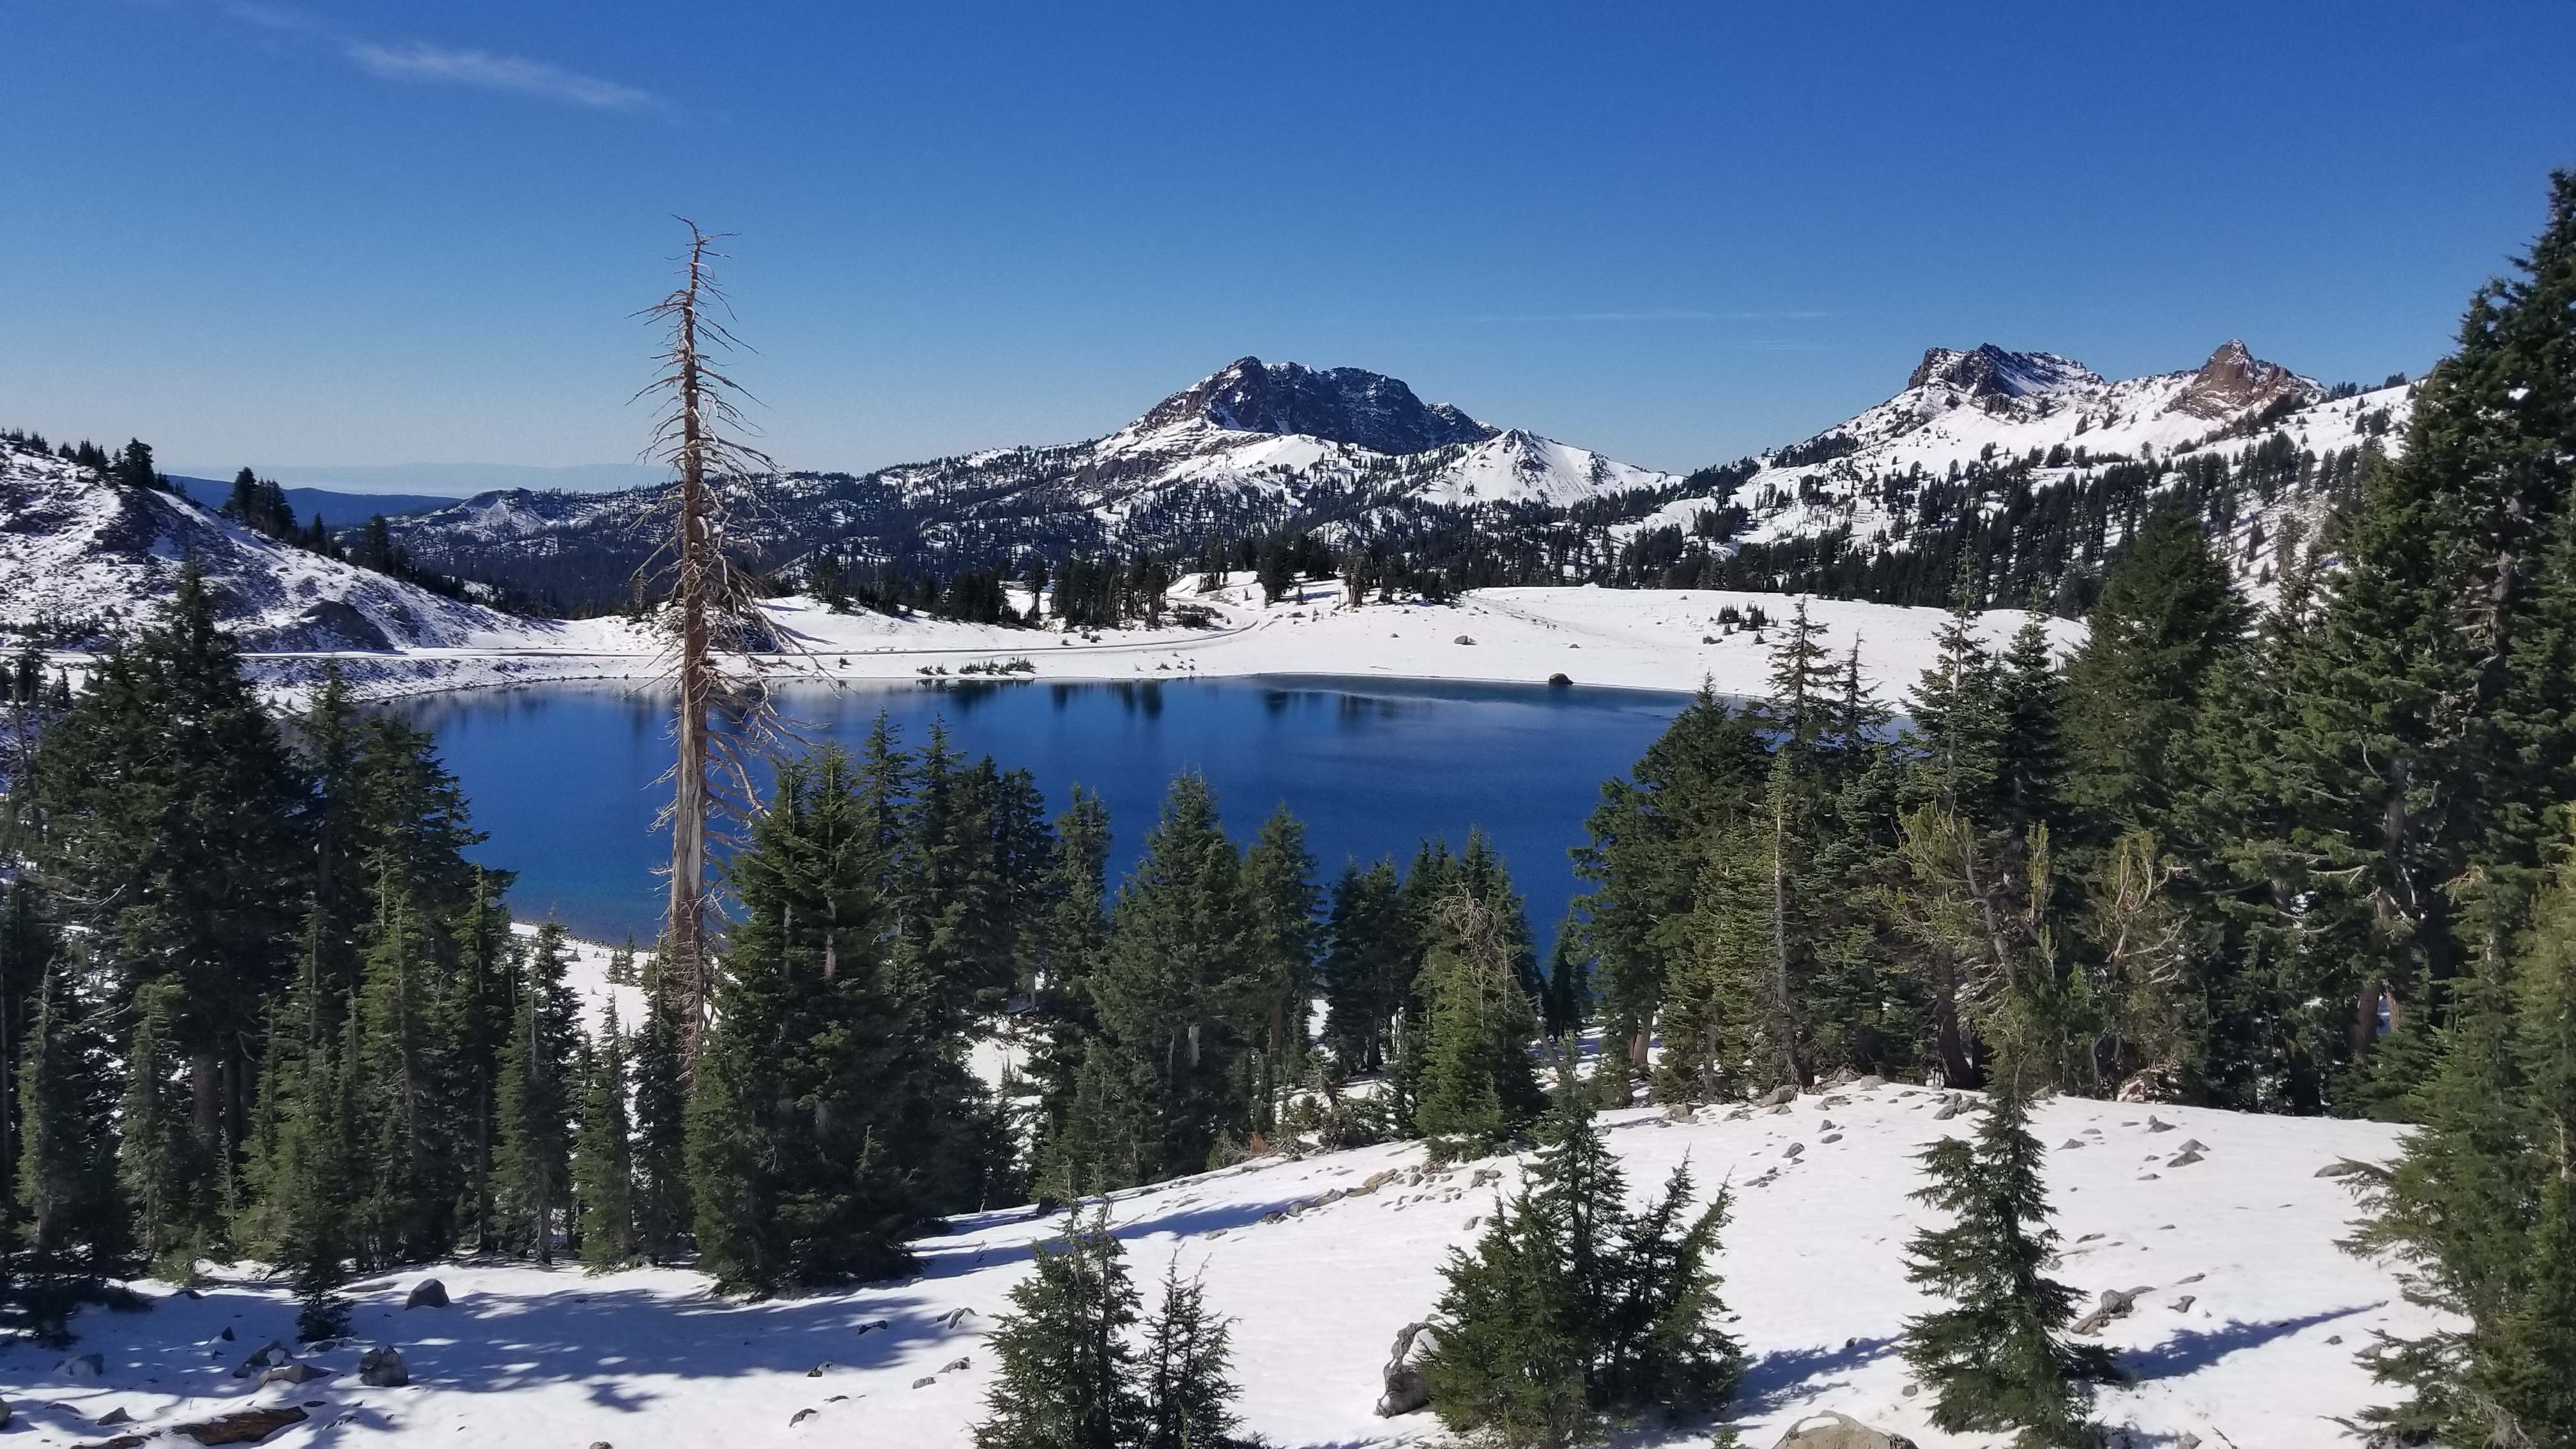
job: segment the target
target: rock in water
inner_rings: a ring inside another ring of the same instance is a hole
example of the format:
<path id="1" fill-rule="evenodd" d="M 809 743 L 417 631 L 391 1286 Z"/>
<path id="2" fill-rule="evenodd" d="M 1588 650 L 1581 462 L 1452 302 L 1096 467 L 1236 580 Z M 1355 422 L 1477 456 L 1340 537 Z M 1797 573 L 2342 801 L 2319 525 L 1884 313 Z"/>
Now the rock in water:
<path id="1" fill-rule="evenodd" d="M 441 1280 L 433 1277 L 423 1279 L 412 1288 L 405 1301 L 405 1308 L 440 1308 L 449 1306 L 450 1298 Z"/>
<path id="2" fill-rule="evenodd" d="M 1805 1417 L 1792 1424 L 1775 1449 L 1917 1449 L 1913 1442 L 1901 1436 L 1874 1429 L 1838 1412 L 1825 1411 Z"/>
<path id="3" fill-rule="evenodd" d="M 257 1443 L 284 1428 L 304 1421 L 308 1416 L 303 1408 L 290 1406 L 234 1411 L 201 1421 L 177 1426 L 175 1432 L 194 1438 L 200 1445 L 213 1446 Z"/>
<path id="4" fill-rule="evenodd" d="M 396 1349 L 389 1345 L 380 1345 L 361 1355 L 358 1367 L 361 1383 L 371 1387 L 402 1387 L 410 1383 L 406 1364 Z"/>
<path id="5" fill-rule="evenodd" d="M 1429 1383 L 1420 1365 L 1437 1346 L 1437 1332 L 1427 1321 L 1406 1324 L 1395 1337 L 1383 1375 L 1384 1391 L 1374 1410 L 1379 1417 L 1395 1417 L 1428 1407 L 1431 1400 Z"/>

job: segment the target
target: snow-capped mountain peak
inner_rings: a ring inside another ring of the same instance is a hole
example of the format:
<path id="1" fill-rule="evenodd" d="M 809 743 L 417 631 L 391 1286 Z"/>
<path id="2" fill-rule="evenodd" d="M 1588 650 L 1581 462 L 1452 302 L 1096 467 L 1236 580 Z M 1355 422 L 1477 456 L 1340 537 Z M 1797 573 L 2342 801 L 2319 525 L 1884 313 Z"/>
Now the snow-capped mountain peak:
<path id="1" fill-rule="evenodd" d="M 1301 436 L 1362 447 L 1381 454 L 1402 455 L 1491 438 L 1496 430 L 1448 404 L 1424 404 L 1404 381 L 1356 368 L 1311 369 L 1296 363 L 1267 363 L 1247 355 L 1159 403 L 1124 431 L 1130 435 L 1158 432 L 1196 420 L 1226 431 Z"/>
<path id="2" fill-rule="evenodd" d="M 1909 391 L 1943 389 L 1964 400 L 2021 398 L 2101 384 L 2105 380 L 2081 363 L 2053 353 L 2008 351 L 1989 343 L 1965 351 L 1936 347 L 1928 349 L 1906 384 Z"/>

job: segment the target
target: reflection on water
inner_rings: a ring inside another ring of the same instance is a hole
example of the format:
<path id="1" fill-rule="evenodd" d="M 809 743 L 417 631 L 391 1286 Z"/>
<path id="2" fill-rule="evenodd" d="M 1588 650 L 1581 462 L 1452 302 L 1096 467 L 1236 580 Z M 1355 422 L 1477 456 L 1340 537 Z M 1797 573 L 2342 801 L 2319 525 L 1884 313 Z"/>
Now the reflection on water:
<path id="1" fill-rule="evenodd" d="M 1302 817 L 1326 880 L 1347 860 L 1406 855 L 1426 836 L 1462 842 L 1470 826 L 1484 828 L 1508 859 L 1544 940 L 1574 889 L 1565 851 L 1578 842 L 1602 780 L 1625 772 L 1687 698 L 1675 693 L 1274 675 L 1222 680 L 791 685 L 781 697 L 805 738 L 856 747 L 881 711 L 910 746 L 943 720 L 955 749 L 1031 770 L 1056 809 L 1076 782 L 1102 793 L 1116 832 L 1113 871 L 1129 866 L 1172 774 L 1191 767 L 1207 775 L 1239 840 L 1283 800 Z M 554 911 L 577 933 L 608 938 L 651 935 L 659 902 L 653 870 L 668 852 L 650 826 L 667 788 L 669 698 L 663 691 L 606 684 L 565 684 L 420 697 L 384 706 L 436 734 L 491 839 L 477 854 L 520 873 L 512 904 L 524 918 Z"/>

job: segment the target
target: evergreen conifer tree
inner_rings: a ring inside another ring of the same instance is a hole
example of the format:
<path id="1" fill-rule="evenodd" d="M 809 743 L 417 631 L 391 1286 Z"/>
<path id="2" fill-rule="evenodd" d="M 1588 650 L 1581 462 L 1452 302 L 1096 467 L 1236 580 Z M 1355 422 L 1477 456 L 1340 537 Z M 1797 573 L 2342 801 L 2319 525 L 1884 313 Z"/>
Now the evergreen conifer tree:
<path id="1" fill-rule="evenodd" d="M 1438 940 L 1425 967 L 1431 1000 L 1415 1125 L 1424 1135 L 1442 1140 L 1440 1150 L 1474 1154 L 1495 1149 L 1534 1120 L 1546 1104 L 1530 1054 L 1538 1023 L 1525 977 L 1514 969 L 1512 937 L 1499 909 L 1460 880 L 1442 905 Z"/>
<path id="2" fill-rule="evenodd" d="M 635 1039 L 633 1114 L 634 1220 L 639 1252 L 652 1263 L 669 1263 L 681 1254 L 692 1222 L 687 1151 L 688 1096 L 682 1060 L 682 1033 L 679 1004 L 648 969 L 645 994 L 646 1018 Z"/>
<path id="3" fill-rule="evenodd" d="M 1104 1214 L 1092 1217 L 1069 1215 L 1062 1237 L 1036 1249 L 1033 1272 L 1010 1292 L 1013 1309 L 999 1321 L 990 1340 L 998 1365 L 985 1419 L 975 1429 L 977 1449 L 1130 1449 L 1144 1442 L 1149 1406 L 1137 1383 L 1135 1352 L 1126 1335 L 1138 1320 L 1139 1299 L 1128 1277 L 1122 1245 L 1109 1233 Z"/>
<path id="4" fill-rule="evenodd" d="M 588 1047 L 584 1067 L 579 1127 L 572 1164 L 572 1190 L 580 1205 L 579 1227 L 583 1262 L 595 1272 L 632 1263 L 637 1253 L 632 1133 L 628 1101 L 627 1040 L 619 1025 L 612 999 L 595 1042 Z"/>
<path id="5" fill-rule="evenodd" d="M 1256 1044 L 1252 1098 L 1255 1130 L 1269 1130 L 1280 1084 L 1297 1079 L 1303 1067 L 1315 970 L 1318 894 L 1312 880 L 1314 861 L 1306 847 L 1303 824 L 1281 804 L 1243 855 L 1242 874 L 1247 932 L 1238 1021 Z"/>
<path id="6" fill-rule="evenodd" d="M 1914 1197 L 1952 1217 L 1950 1227 L 1922 1230 L 1912 1241 L 1908 1278 L 1948 1301 L 1949 1306 L 1908 1320 L 1902 1354 L 1933 1393 L 1932 1418 L 1948 1432 L 2017 1430 L 2024 1449 L 2080 1449 L 2100 1443 L 2099 1430 L 2085 1419 L 2090 1383 L 2112 1375 L 2106 1350 L 2071 1345 L 2062 1337 L 2077 1304 L 2076 1290 L 2043 1275 L 2056 1247 L 2042 1174 L 2046 1151 L 2029 1129 L 2029 1098 L 2009 1060 L 1999 1069 L 1974 1143 L 1947 1137 L 1920 1154 L 1929 1181 Z"/>
<path id="7" fill-rule="evenodd" d="M 124 1199 L 134 1214 L 136 1246 L 159 1277 L 183 1284 L 194 1278 L 194 1261 L 204 1246 L 203 1177 L 192 1159 L 196 1145 L 188 1124 L 189 1107 L 171 1038 L 178 995 L 177 983 L 166 979 L 142 987 L 135 996 L 136 1025 L 129 1037 L 125 1063 L 126 1084 L 117 1123 L 119 1180 Z"/>
<path id="8" fill-rule="evenodd" d="M 577 1000 L 564 982 L 571 955 L 560 924 L 551 920 L 542 925 L 519 962 L 516 1006 L 511 1032 L 502 1049 L 498 1091 L 495 1179 L 508 1238 L 525 1246 L 538 1264 L 553 1262 L 554 1238 L 569 1204 L 569 1158 L 574 1089 L 572 1065 L 579 1038 Z"/>
<path id="9" fill-rule="evenodd" d="M 1180 1277 L 1177 1259 L 1166 1268 L 1159 1305 L 1146 1322 L 1143 1361 L 1146 1413 L 1140 1449 L 1233 1449 L 1239 1418 L 1230 1407 L 1237 1389 L 1230 1379 L 1230 1327 L 1206 1308 L 1200 1282 Z"/>
<path id="10" fill-rule="evenodd" d="M 1624 1174 L 1597 1132 L 1580 1093 L 1562 1089 L 1519 1191 L 1498 1209 L 1472 1252 L 1453 1250 L 1435 1322 L 1440 1341 L 1427 1370 L 1434 1406 L 1447 1428 L 1508 1449 L 1550 1449 L 1597 1440 L 1606 1430 L 1605 1416 L 1656 1406 L 1685 1414 L 1722 1407 L 1742 1373 L 1741 1348 L 1715 1324 L 1724 1311 L 1711 1263 L 1728 1210 L 1724 1194 L 1694 1214 L 1689 1171 L 1678 1168 L 1645 1213 L 1627 1206 Z"/>

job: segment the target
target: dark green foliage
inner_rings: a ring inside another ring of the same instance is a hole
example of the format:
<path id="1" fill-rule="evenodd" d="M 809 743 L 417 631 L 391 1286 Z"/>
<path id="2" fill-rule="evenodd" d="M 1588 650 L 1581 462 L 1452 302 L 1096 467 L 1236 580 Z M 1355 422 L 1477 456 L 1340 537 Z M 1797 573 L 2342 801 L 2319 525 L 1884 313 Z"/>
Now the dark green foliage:
<path id="1" fill-rule="evenodd" d="M 1366 869 L 1349 864 L 1331 891 L 1322 964 L 1326 1010 L 1324 1030 L 1325 1043 L 1343 1073 L 1375 1072 L 1388 1065 L 1397 1021 L 1412 993 L 1399 875 L 1391 861 L 1381 861 Z"/>
<path id="2" fill-rule="evenodd" d="M 570 1200 L 569 1162 L 576 1087 L 572 1072 L 579 1042 L 578 1001 L 564 982 L 571 954 L 559 924 L 550 920 L 539 930 L 518 962 L 515 987 L 517 1004 L 500 1057 L 495 1175 L 505 1238 L 526 1247 L 538 1263 L 552 1263 L 556 1231 L 565 1227 Z"/>
<path id="3" fill-rule="evenodd" d="M 1247 1104 L 1234 1065 L 1247 1037 L 1230 1014 L 1245 975 L 1250 926 L 1240 883 L 1241 858 L 1221 830 L 1213 796 L 1200 776 L 1186 773 L 1175 780 L 1137 866 L 1117 895 L 1108 950 L 1089 984 L 1100 1032 L 1086 1052 L 1065 1148 L 1084 1190 L 1123 1186 L 1203 1169 L 1222 1136 L 1245 1121 Z"/>
<path id="4" fill-rule="evenodd" d="M 572 1164 L 572 1189 L 579 1206 L 578 1225 L 582 1260 L 593 1272 L 623 1266 L 635 1260 L 637 1248 L 632 1130 L 628 1102 L 627 1039 L 619 1025 L 612 1000 L 595 1042 L 584 1052 L 579 1124 Z"/>
<path id="5" fill-rule="evenodd" d="M 1242 884 L 1246 922 L 1245 958 L 1239 996 L 1230 1013 L 1250 1026 L 1253 1034 L 1251 1097 L 1253 1129 L 1269 1130 L 1277 1091 L 1302 1073 L 1315 971 L 1318 895 L 1312 879 L 1315 862 L 1306 847 L 1303 826 L 1283 805 L 1274 812 L 1242 859 Z"/>
<path id="6" fill-rule="evenodd" d="M 1142 1364 L 1146 1410 L 1142 1449 L 1232 1449 L 1239 1419 L 1230 1406 L 1237 1390 L 1229 1376 L 1231 1367 L 1229 1326 L 1207 1310 L 1199 1281 L 1181 1278 L 1177 1260 L 1167 1266 L 1159 1306 L 1146 1323 Z"/>
<path id="7" fill-rule="evenodd" d="M 1013 1310 L 998 1323 L 989 1341 L 998 1365 L 985 1419 L 975 1429 L 977 1449 L 1130 1449 L 1143 1443 L 1150 1408 L 1138 1385 L 1136 1355 L 1126 1336 L 1138 1320 L 1139 1299 L 1128 1277 L 1122 1245 L 1109 1232 L 1103 1217 L 1069 1216 L 1062 1237 L 1036 1248 L 1033 1273 L 1010 1291 Z"/>
<path id="8" fill-rule="evenodd" d="M 1518 929 L 1518 903 L 1505 881 L 1478 881 L 1475 873 L 1462 869 L 1439 904 L 1433 922 L 1434 944 L 1424 966 L 1430 1007 L 1414 1123 L 1419 1132 L 1442 1141 L 1443 1151 L 1476 1153 L 1493 1150 L 1523 1129 L 1546 1105 L 1530 1054 L 1538 1023 L 1527 972 L 1518 958 L 1526 956 L 1526 928 Z M 1498 878 L 1498 863 L 1486 868 Z"/>
<path id="9" fill-rule="evenodd" d="M 194 1277 L 194 1260 L 205 1245 L 207 1180 L 196 1159 L 198 1145 L 188 1123 L 189 1104 L 171 1039 L 178 984 L 167 979 L 145 985 L 135 996 L 136 1023 L 125 1052 L 126 1085 L 117 1119 L 120 1190 L 134 1215 L 137 1250 L 163 1279 L 185 1284 Z"/>
<path id="10" fill-rule="evenodd" d="M 2044 1275 L 2057 1243 L 2041 1178 L 2046 1151 L 2028 1128 L 2029 1100 L 2008 1066 L 1999 1072 L 1974 1143 L 1947 1137 L 1920 1154 L 1929 1181 L 1913 1197 L 1950 1217 L 1950 1227 L 1925 1229 L 1912 1240 L 1908 1278 L 1950 1305 L 1907 1321 L 1903 1355 L 1933 1394 L 1932 1420 L 1948 1432 L 2015 1430 L 2026 1449 L 2078 1449 L 2100 1443 L 2099 1430 L 2085 1419 L 2090 1383 L 2113 1376 L 2107 1350 L 2072 1345 L 2062 1337 L 2077 1304 L 2077 1291 Z"/>
<path id="11" fill-rule="evenodd" d="M 889 961 L 883 945 L 888 920 L 879 796 L 852 757 L 830 748 L 781 766 L 775 801 L 727 872 L 742 909 L 718 999 L 718 1021 L 697 1061 L 686 1127 L 689 1184 L 700 1263 L 725 1286 L 755 1292 L 891 1275 L 911 1264 L 902 1243 L 938 1213 L 980 1204 L 1001 1151 L 982 1092 L 957 1058 L 960 977 L 938 963 L 984 959 L 950 950 L 963 938 L 946 930 L 912 956 L 910 972 Z M 949 809 L 925 804 L 914 821 Z"/>
<path id="12" fill-rule="evenodd" d="M 1519 1191 L 1497 1212 L 1472 1253 L 1453 1250 L 1437 1315 L 1438 1349 L 1426 1368 L 1435 1408 L 1446 1426 L 1477 1441 L 1515 1449 L 1547 1449 L 1601 1439 L 1613 1420 L 1654 1410 L 1687 1416 L 1722 1408 L 1742 1371 L 1741 1349 L 1715 1323 L 1724 1312 L 1711 1262 L 1728 1209 L 1724 1194 L 1693 1214 L 1691 1175 L 1680 1168 L 1642 1214 L 1627 1207 L 1624 1176 L 1576 1093 L 1564 1092 Z"/>
<path id="13" fill-rule="evenodd" d="M 2363 1357 L 2382 1380 L 2408 1390 L 2407 1401 L 2365 1416 L 2411 1440 L 2548 1445 L 2576 1442 L 2576 1192 L 2576 937 L 2576 866 L 2563 866 L 2540 900 L 2517 962 L 2490 960 L 2458 988 L 2454 1018 L 2442 1033 L 2439 1061 L 2412 1103 L 2421 1125 L 2393 1167 L 2360 1178 L 2368 1219 L 2348 1247 L 2392 1256 L 2404 1272 L 2410 1300 L 2454 1316 L 2465 1325 L 2407 1341 L 2383 1336 Z"/>
<path id="14" fill-rule="evenodd" d="M 646 1019 L 635 1039 L 633 1113 L 634 1222 L 639 1252 L 653 1263 L 668 1263 L 682 1254 L 692 1225 L 686 1118 L 688 1099 L 683 1070 L 680 1009 L 673 993 L 653 984 L 646 987 Z"/>

